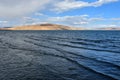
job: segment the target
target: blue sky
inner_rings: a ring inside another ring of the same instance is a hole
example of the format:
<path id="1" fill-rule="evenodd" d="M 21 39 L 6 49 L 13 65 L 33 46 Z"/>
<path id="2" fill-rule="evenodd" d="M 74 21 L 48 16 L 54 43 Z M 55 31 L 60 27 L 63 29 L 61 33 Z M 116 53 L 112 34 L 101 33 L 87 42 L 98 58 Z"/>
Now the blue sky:
<path id="1" fill-rule="evenodd" d="M 29 3 L 28 0 L 0 0 L 0 27 L 6 27 L 20 25 L 31 25 L 29 24 L 35 25 L 33 24 L 49 23 L 60 24 L 65 25 L 77 27 L 91 28 L 110 27 L 120 27 L 120 1 L 118 0 L 43 0 L 29 0 Z"/>

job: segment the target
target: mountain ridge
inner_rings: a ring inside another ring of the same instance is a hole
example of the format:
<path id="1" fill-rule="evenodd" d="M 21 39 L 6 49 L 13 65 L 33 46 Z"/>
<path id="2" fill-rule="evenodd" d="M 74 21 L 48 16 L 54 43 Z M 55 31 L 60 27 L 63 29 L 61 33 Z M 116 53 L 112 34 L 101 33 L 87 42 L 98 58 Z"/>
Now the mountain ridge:
<path id="1" fill-rule="evenodd" d="M 84 28 L 79 28 L 67 26 L 56 24 L 38 24 L 36 25 L 30 25 L 18 26 L 7 28 L 0 28 L 0 30 L 84 30 Z"/>
<path id="2" fill-rule="evenodd" d="M 91 29 L 89 29 L 81 27 L 75 27 L 67 26 L 58 24 L 54 24 L 46 23 L 48 24 L 43 24 L 29 25 L 18 26 L 10 27 L 0 28 L 0 30 L 120 30 L 120 27 L 106 27 Z"/>

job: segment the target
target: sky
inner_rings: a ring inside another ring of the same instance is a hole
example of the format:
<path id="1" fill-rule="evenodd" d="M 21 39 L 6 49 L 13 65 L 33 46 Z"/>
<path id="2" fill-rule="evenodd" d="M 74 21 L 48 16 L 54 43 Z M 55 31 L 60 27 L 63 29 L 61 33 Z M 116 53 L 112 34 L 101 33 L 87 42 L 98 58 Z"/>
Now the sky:
<path id="1" fill-rule="evenodd" d="M 0 27 L 8 27 L 22 25 L 30 25 L 48 23 L 59 24 L 76 27 L 93 28 L 113 27 L 120 27 L 120 0 L 0 0 Z"/>

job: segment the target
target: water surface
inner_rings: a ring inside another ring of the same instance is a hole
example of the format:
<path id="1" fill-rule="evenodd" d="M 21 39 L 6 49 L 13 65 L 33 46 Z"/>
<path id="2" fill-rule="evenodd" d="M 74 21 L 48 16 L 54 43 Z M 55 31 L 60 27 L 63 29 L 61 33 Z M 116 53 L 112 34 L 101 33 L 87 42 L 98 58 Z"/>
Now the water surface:
<path id="1" fill-rule="evenodd" d="M 120 80 L 120 31 L 0 31 L 0 80 Z"/>

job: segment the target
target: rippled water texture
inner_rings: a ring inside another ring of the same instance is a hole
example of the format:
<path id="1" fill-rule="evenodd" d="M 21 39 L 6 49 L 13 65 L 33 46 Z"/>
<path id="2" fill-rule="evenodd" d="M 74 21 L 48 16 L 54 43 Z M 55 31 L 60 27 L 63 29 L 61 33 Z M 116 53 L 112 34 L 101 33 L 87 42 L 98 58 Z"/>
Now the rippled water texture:
<path id="1" fill-rule="evenodd" d="M 120 31 L 0 31 L 0 80 L 120 80 Z"/>

